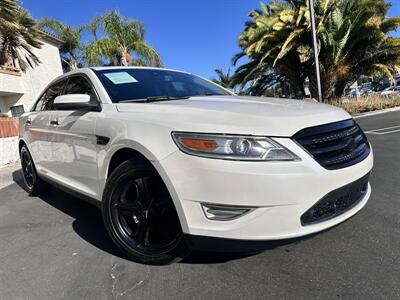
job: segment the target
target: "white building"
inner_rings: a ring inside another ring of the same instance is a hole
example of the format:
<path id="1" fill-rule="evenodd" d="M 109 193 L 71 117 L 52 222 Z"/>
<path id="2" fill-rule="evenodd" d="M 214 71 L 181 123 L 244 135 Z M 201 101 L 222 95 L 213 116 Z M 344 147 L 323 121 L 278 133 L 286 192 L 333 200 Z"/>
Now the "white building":
<path id="1" fill-rule="evenodd" d="M 0 113 L 12 116 L 19 116 L 23 111 L 27 111 L 34 103 L 48 83 L 56 77 L 63 73 L 58 46 L 63 42 L 61 40 L 51 35 L 40 31 L 43 44 L 41 49 L 33 48 L 33 52 L 37 55 L 41 63 L 33 68 L 22 72 L 15 66 L 0 66 Z"/>

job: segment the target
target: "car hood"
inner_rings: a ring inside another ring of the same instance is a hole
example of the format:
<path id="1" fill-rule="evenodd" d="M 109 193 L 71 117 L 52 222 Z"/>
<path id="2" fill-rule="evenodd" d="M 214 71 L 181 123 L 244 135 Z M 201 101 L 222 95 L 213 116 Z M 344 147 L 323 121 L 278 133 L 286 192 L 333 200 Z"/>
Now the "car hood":
<path id="1" fill-rule="evenodd" d="M 144 103 L 117 103 L 117 111 L 131 114 L 125 116 L 133 119 L 160 124 L 164 126 L 169 126 L 172 130 L 198 132 L 263 135 L 278 136 L 291 136 L 303 128 L 319 125 L 351 118 L 351 116 L 343 110 L 332 106 L 309 101 L 274 98 L 233 96 L 208 96 L 204 97 L 193 97 L 183 100 L 164 101 Z"/>

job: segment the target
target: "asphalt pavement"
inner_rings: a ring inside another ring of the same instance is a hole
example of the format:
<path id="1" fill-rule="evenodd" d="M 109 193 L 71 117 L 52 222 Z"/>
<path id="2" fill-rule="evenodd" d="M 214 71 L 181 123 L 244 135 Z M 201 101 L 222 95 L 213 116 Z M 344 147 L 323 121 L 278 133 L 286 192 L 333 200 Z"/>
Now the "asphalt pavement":
<path id="1" fill-rule="evenodd" d="M 110 240 L 103 225 L 100 210 L 55 188 L 44 197 L 29 197 L 22 187 L 21 172 L 16 168 L 0 168 L 0 299 L 256 299 L 400 299 L 400 129 L 400 111 L 357 119 L 374 147 L 375 167 L 371 177 L 372 195 L 368 204 L 361 212 L 343 224 L 309 238 L 290 242 L 254 255 L 239 255 L 196 252 L 182 262 L 166 266 L 147 266 L 134 263 L 126 259 Z"/>

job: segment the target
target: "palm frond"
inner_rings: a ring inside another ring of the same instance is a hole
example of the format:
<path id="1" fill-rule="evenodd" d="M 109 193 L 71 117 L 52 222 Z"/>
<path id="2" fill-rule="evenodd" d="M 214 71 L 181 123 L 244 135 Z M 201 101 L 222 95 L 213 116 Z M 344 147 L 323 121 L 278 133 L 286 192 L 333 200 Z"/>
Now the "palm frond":
<path id="1" fill-rule="evenodd" d="M 162 60 L 158 52 L 152 46 L 145 42 L 145 27 L 143 23 L 137 20 L 125 18 L 117 10 L 113 10 L 95 19 L 86 28 L 93 36 L 93 41 L 89 43 L 85 50 L 85 54 L 87 61 L 91 64 L 123 65 L 134 64 L 156 66 L 163 66 Z M 102 31 L 103 36 L 99 39 L 98 30 Z"/>
<path id="2" fill-rule="evenodd" d="M 26 71 L 28 68 L 32 68 L 40 63 L 40 61 L 33 49 L 36 48 L 41 48 L 42 44 L 40 40 L 40 36 L 36 29 L 36 22 L 27 11 L 17 5 L 20 1 L 4 0 L 0 0 L 0 65 L 5 64 L 18 65 L 22 71 Z"/>
<path id="3" fill-rule="evenodd" d="M 315 6 L 319 60 L 324 93 L 324 97 L 329 99 L 343 93 L 343 89 L 346 84 L 361 74 L 366 74 L 378 70 L 388 75 L 397 71 L 395 66 L 400 65 L 400 38 L 388 37 L 388 33 L 400 28 L 400 18 L 387 18 L 390 5 L 384 0 L 316 0 Z M 246 22 L 244 29 L 239 38 L 240 53 L 234 56 L 233 64 L 246 55 L 248 61 L 236 69 L 233 80 L 248 92 L 254 92 L 255 87 L 268 86 L 263 84 L 263 80 L 267 80 L 266 73 L 273 71 L 287 80 L 302 93 L 305 78 L 309 77 L 311 93 L 316 97 L 314 66 L 309 8 L 309 0 L 271 0 L 268 5 L 261 3 L 261 9 L 252 11 L 249 15 L 251 19 Z"/>

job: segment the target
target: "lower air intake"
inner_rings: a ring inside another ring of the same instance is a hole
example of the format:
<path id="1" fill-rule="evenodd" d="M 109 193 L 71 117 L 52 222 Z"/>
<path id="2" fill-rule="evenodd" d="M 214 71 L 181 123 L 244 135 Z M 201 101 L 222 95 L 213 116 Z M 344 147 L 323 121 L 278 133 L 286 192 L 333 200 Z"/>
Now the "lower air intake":
<path id="1" fill-rule="evenodd" d="M 338 216 L 349 210 L 359 203 L 364 197 L 367 192 L 368 186 L 369 172 L 367 175 L 347 185 L 333 191 L 329 193 L 308 210 L 301 216 L 301 222 L 303 226 L 314 224 L 328 220 Z"/>

